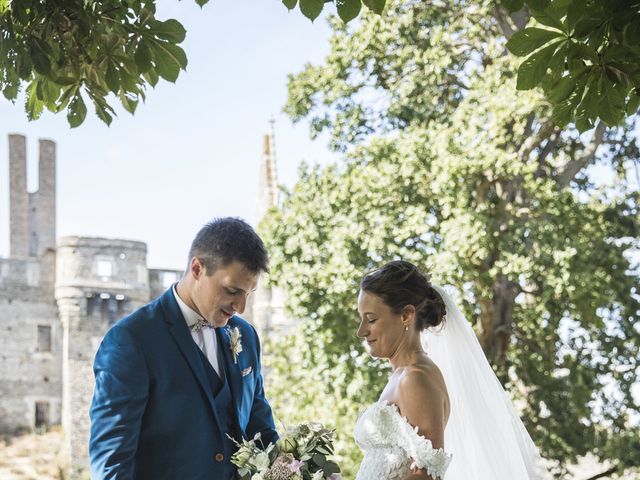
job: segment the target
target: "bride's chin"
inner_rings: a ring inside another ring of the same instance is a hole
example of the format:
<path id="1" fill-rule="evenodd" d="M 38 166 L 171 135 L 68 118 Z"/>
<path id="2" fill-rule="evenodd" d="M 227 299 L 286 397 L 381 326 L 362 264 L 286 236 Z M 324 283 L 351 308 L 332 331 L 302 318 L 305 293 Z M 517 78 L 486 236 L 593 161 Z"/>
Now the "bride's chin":
<path id="1" fill-rule="evenodd" d="M 373 358 L 382 358 L 382 356 L 377 353 L 369 348 L 366 349 L 366 350 L 369 355 Z"/>

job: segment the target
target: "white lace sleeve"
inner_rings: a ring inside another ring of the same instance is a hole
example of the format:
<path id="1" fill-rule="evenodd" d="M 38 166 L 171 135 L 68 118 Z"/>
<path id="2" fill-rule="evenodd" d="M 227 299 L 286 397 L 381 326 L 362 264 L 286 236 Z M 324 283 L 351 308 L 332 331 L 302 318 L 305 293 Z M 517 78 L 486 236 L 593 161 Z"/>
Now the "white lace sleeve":
<path id="1" fill-rule="evenodd" d="M 433 448 L 431 441 L 418 433 L 418 428 L 410 425 L 406 418 L 401 416 L 398 411 L 396 417 L 398 424 L 398 429 L 400 434 L 399 441 L 400 447 L 407 452 L 412 461 L 411 468 L 418 468 L 425 471 L 435 479 L 443 479 L 446 471 L 452 459 L 452 455 L 447 453 L 444 449 L 439 449 Z M 395 408 L 397 412 L 397 406 L 391 406 Z"/>

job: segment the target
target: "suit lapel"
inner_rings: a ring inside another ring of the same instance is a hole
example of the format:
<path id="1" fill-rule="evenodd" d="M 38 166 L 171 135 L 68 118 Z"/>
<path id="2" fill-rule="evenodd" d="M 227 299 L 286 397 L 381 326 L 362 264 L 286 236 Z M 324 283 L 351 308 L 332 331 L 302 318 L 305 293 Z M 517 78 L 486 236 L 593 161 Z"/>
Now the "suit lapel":
<path id="1" fill-rule="evenodd" d="M 208 378 L 198 351 L 198 347 L 194 341 L 184 318 L 176 302 L 173 291 L 173 286 L 161 298 L 165 322 L 169 324 L 169 331 L 199 384 L 206 396 L 208 400 L 219 431 L 221 431 L 220 421 L 219 421 L 213 395 Z"/>
<path id="2" fill-rule="evenodd" d="M 224 360 L 227 377 L 232 393 L 238 420 L 240 417 L 240 408 L 242 404 L 242 394 L 243 396 L 242 380 L 240 368 L 240 360 L 242 353 L 238 354 L 238 363 L 234 362 L 231 349 L 230 328 L 234 328 L 231 319 L 227 327 L 216 328 L 216 332 L 218 333 L 219 345 L 222 350 L 222 356 Z"/>

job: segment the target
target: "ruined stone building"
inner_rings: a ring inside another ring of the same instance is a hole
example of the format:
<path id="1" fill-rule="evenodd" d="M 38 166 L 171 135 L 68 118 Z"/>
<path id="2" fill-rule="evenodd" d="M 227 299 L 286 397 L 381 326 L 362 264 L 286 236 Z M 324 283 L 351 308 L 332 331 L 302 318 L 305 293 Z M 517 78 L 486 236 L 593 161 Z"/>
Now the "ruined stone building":
<path id="1" fill-rule="evenodd" d="M 21 135 L 9 135 L 10 249 L 8 258 L 0 259 L 0 432 L 13 433 L 43 429 L 56 424 L 62 424 L 71 467 L 71 478 L 86 478 L 89 419 L 88 414 L 93 388 L 92 359 L 105 332 L 117 320 L 158 296 L 181 276 L 181 270 L 149 269 L 146 258 L 146 243 L 122 239 L 69 236 L 56 240 L 56 146 L 52 140 L 39 140 L 39 189 L 35 192 L 27 192 L 26 139 Z M 262 284 L 245 315 L 265 336 L 288 323 L 282 308 L 282 294 Z M 272 134 L 265 135 L 258 206 L 260 216 L 277 202 L 276 173 Z"/>

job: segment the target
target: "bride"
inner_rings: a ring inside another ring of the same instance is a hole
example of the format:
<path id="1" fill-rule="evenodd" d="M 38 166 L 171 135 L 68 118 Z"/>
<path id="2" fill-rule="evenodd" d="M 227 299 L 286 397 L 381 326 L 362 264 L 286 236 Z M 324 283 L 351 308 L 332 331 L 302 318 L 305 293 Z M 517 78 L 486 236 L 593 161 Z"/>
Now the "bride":
<path id="1" fill-rule="evenodd" d="M 375 357 L 388 359 L 392 367 L 392 374 L 377 403 L 369 407 L 359 419 L 355 428 L 355 439 L 365 455 L 355 480 L 442 480 L 446 476 L 446 480 L 547 480 L 551 479 L 531 439 L 492 370 L 471 327 L 444 289 L 431 285 L 425 276 L 412 264 L 402 261 L 393 261 L 366 275 L 362 280 L 358 303 L 358 309 L 361 321 L 356 334 L 365 340 L 370 354 Z"/>

